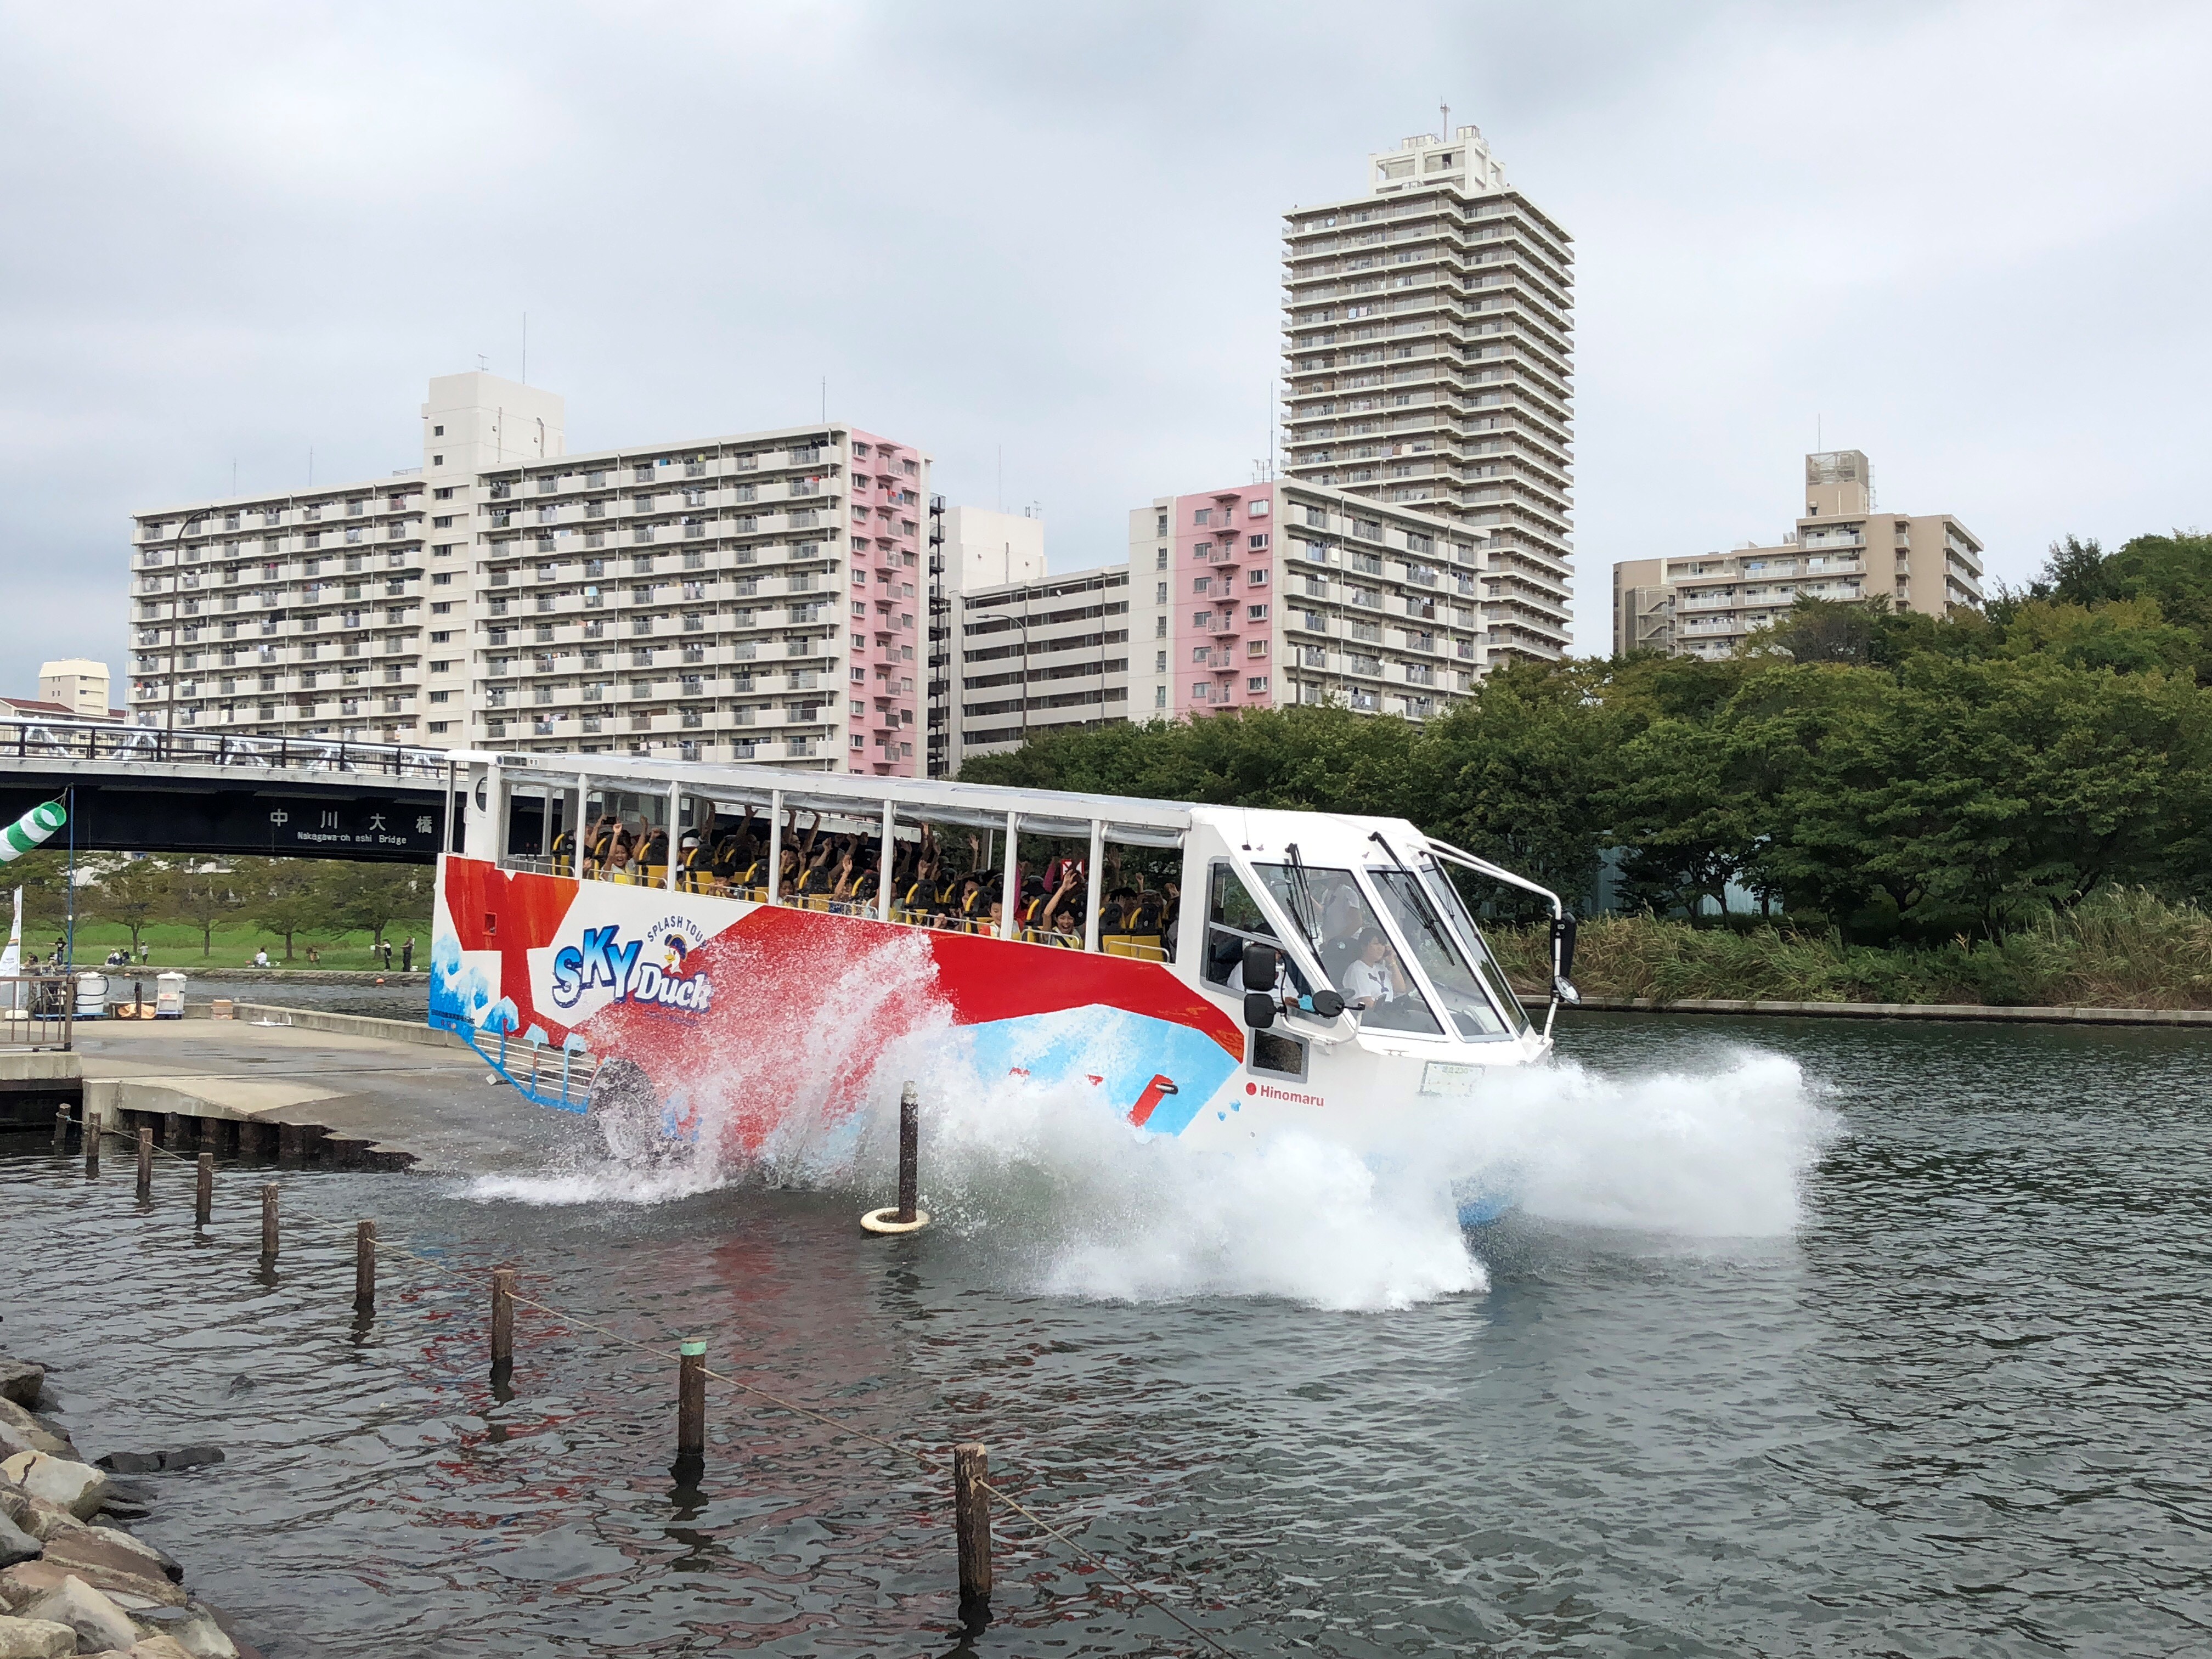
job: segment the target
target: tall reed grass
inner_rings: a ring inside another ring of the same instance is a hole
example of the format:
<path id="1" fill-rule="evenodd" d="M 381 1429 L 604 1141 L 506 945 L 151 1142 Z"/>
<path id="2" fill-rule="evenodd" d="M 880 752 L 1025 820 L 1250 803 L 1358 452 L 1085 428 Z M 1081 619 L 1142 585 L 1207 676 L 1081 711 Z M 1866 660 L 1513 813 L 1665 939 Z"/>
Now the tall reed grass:
<path id="1" fill-rule="evenodd" d="M 2212 915 L 2192 903 L 2172 903 L 2142 888 L 2124 888 L 2097 894 L 2079 906 L 1988 941 L 1960 938 L 1936 946 L 1871 947 L 1845 944 L 1838 934 L 1766 926 L 1742 931 L 1648 916 L 1595 918 L 1581 927 L 1574 977 L 1585 995 L 1673 1000 L 1712 999 L 2212 1009 Z M 1492 942 L 1516 985 L 1543 985 L 1548 979 L 1547 932 L 1540 929 L 1497 929 Z"/>

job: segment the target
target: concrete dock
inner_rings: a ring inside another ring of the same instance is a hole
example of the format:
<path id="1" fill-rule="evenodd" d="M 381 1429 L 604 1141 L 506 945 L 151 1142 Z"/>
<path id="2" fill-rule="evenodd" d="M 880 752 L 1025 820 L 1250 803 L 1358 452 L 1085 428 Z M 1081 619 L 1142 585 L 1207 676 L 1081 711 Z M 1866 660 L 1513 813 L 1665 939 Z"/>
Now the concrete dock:
<path id="1" fill-rule="evenodd" d="M 80 1021 L 70 1054 L 0 1054 L 0 1070 L 33 1065 L 58 1102 L 74 1095 L 89 1120 L 127 1134 L 150 1123 L 159 1144 L 176 1152 L 258 1153 L 300 1164 L 471 1173 L 539 1162 L 550 1152 L 594 1136 L 580 1116 L 533 1105 L 501 1084 L 471 1049 L 443 1033 L 395 1022 L 244 1005 L 233 1019 Z"/>

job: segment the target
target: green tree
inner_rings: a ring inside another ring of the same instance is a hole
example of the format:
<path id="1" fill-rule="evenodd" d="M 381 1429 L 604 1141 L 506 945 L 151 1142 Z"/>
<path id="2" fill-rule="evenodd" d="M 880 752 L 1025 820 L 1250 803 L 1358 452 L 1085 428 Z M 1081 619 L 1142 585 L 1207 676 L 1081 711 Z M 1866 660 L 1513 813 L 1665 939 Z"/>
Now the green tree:
<path id="1" fill-rule="evenodd" d="M 354 864 L 333 869 L 329 885 L 336 920 L 343 927 L 370 931 L 375 947 L 381 948 L 386 930 L 397 920 L 427 917 L 429 909 L 428 885 L 423 872 L 411 866 Z"/>
<path id="2" fill-rule="evenodd" d="M 131 955 L 135 960 L 144 927 L 168 915 L 174 900 L 174 875 L 166 864 L 152 857 L 139 857 L 110 866 L 80 888 L 80 908 L 87 914 L 125 927 L 130 934 Z"/>
<path id="3" fill-rule="evenodd" d="M 202 933 L 204 958 L 211 955 L 211 932 L 218 923 L 239 910 L 241 902 L 232 871 L 211 868 L 179 872 L 174 885 L 173 915 L 194 926 Z"/>
<path id="4" fill-rule="evenodd" d="M 1413 747 L 1397 810 L 1442 838 L 1552 888 L 1576 904 L 1595 889 L 1603 842 L 1601 799 L 1612 773 L 1619 718 L 1596 698 L 1607 672 L 1601 665 L 1515 664 L 1493 672 L 1477 697 L 1429 725 Z M 1530 919 L 1542 910 L 1540 902 L 1511 890 L 1488 889 L 1474 896 L 1507 919 Z"/>
<path id="5" fill-rule="evenodd" d="M 295 935 L 333 925 L 335 905 L 323 861 L 272 858 L 253 858 L 235 860 L 233 872 L 244 909 L 252 921 L 282 937 L 284 961 L 294 960 Z"/>

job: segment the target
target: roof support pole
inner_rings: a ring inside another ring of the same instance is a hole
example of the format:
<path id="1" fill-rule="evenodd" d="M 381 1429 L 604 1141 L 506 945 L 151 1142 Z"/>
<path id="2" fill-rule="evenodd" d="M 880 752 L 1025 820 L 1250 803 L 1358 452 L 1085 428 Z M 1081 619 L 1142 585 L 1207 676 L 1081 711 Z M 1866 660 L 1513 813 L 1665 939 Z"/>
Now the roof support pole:
<path id="1" fill-rule="evenodd" d="M 569 826 L 572 835 L 571 869 L 567 873 L 580 880 L 586 875 L 585 860 L 589 842 L 588 797 L 591 785 L 588 775 L 580 770 L 576 781 L 576 806 L 574 817 Z"/>
<path id="2" fill-rule="evenodd" d="M 769 832 L 766 892 L 768 904 L 779 902 L 780 870 L 783 815 L 781 790 L 771 789 L 770 793 L 769 813 Z"/>
<path id="3" fill-rule="evenodd" d="M 1010 810 L 1006 816 L 1006 841 L 1003 866 L 1000 939 L 1010 940 L 1017 937 L 1017 914 L 1018 890 L 1017 855 L 1018 843 L 1018 813 Z"/>
<path id="4" fill-rule="evenodd" d="M 890 915 L 894 871 L 895 830 L 894 801 L 887 796 L 883 805 L 878 902 L 878 921 L 888 922 Z"/>
<path id="5" fill-rule="evenodd" d="M 682 787 L 680 782 L 672 782 L 669 787 L 666 876 L 665 884 L 668 891 L 676 891 L 681 860 L 680 851 Z"/>
<path id="6" fill-rule="evenodd" d="M 488 823 L 489 860 L 497 867 L 506 856 L 508 842 L 508 821 L 511 811 L 511 786 L 498 757 L 490 758 L 487 793 L 489 805 Z"/>
<path id="7" fill-rule="evenodd" d="M 1103 861 L 1105 823 L 1095 818 L 1091 823 L 1087 874 L 1084 950 L 1095 954 L 1100 950 L 1100 926 L 1103 880 Z"/>

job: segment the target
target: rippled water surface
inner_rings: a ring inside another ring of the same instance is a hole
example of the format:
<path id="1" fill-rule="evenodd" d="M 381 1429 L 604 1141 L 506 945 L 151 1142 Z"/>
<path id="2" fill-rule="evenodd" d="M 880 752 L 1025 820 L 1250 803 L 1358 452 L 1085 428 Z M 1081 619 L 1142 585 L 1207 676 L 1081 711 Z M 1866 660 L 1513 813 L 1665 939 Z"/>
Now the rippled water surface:
<path id="1" fill-rule="evenodd" d="M 1157 1257 L 1120 1300 L 1099 1297 L 1098 1260 L 1148 1243 L 1100 1234 L 1094 1193 L 1073 1267 L 1046 1213 L 1023 1230 L 1003 1202 L 896 1245 L 857 1232 L 853 1197 L 725 1187 L 645 1203 L 520 1203 L 563 1194 L 410 1176 L 225 1172 L 215 1226 L 194 1235 L 186 1171 L 171 1167 L 143 1212 L 116 1159 L 96 1185 L 35 1147 L 0 1161 L 1 1346 L 49 1361 L 67 1419 L 88 1451 L 216 1439 L 229 1461 L 161 1482 L 149 1534 L 283 1656 L 665 1653 L 1125 1655 L 1212 1650 L 1101 1574 L 1003 1515 L 994 1623 L 964 1638 L 955 1613 L 946 1481 L 887 1452 L 717 1390 L 700 1487 L 672 1478 L 674 1364 L 522 1311 L 511 1399 L 485 1377 L 480 1267 L 511 1260 L 532 1295 L 656 1345 L 700 1334 L 716 1368 L 902 1443 L 985 1442 L 1006 1486 L 1237 1653 L 2166 1655 L 2211 1646 L 2212 1103 L 2205 1036 L 2189 1033 L 1589 1017 L 1567 1035 L 1585 1073 L 1557 1109 L 1566 1148 L 1528 1154 L 1531 1207 L 1467 1237 L 1487 1289 L 1419 1288 L 1378 1311 L 1336 1310 L 1338 1278 L 1306 1296 L 1177 1289 Z M 1282 1262 L 1310 1229 L 1327 1255 L 1408 1249 L 1322 1214 L 1328 1188 L 1287 1187 L 1264 1253 Z M 349 1224 L 358 1215 L 461 1274 L 388 1258 L 374 1321 L 352 1316 Z M 1808 1093 L 1837 1116 L 1781 1194 L 1762 1109 L 1802 1117 Z M 289 1244 L 272 1276 L 260 1270 L 253 1184 L 283 1187 Z M 1175 1250 L 1233 1259 L 1236 1240 L 1182 1232 Z M 1049 1209 L 1056 1187 L 1029 1171 L 1018 1198 Z M 1231 1204 L 1214 1221 L 1223 1233 L 1261 1224 Z M 1157 1231 L 1160 1218 L 1130 1201 L 1130 1231 Z"/>

